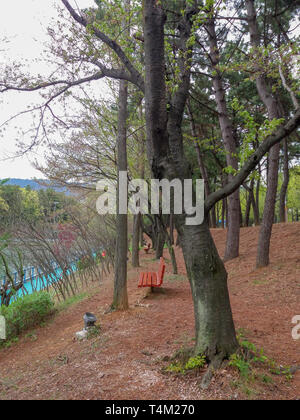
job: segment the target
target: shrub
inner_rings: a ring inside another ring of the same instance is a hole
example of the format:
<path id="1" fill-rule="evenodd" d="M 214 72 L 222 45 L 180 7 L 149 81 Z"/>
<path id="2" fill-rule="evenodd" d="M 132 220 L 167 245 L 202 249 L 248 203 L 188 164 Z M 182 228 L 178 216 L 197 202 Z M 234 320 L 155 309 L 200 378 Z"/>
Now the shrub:
<path id="1" fill-rule="evenodd" d="M 6 320 L 6 338 L 10 341 L 16 337 L 21 333 L 40 324 L 44 321 L 51 315 L 54 313 L 54 303 L 48 292 L 38 292 L 18 299 L 7 307 L 2 305 L 0 308 L 0 315 L 4 316 Z"/>
<path id="2" fill-rule="evenodd" d="M 199 355 L 194 357 L 190 357 L 186 363 L 184 364 L 178 361 L 177 363 L 173 363 L 166 368 L 167 373 L 168 372 L 177 373 L 181 373 L 183 374 L 187 372 L 185 371 L 190 371 L 195 369 L 204 367 L 206 363 L 206 357 L 203 355 Z"/>

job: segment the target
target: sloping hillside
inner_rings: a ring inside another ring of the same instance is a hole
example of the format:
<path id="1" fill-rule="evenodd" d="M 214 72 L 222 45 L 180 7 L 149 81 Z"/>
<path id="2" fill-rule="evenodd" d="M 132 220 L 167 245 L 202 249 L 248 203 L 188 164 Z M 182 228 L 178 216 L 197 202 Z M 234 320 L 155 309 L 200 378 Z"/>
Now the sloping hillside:
<path id="1" fill-rule="evenodd" d="M 142 255 L 142 268 L 129 270 L 129 284 L 130 308 L 128 312 L 103 314 L 112 300 L 112 276 L 103 279 L 100 286 L 96 284 L 90 297 L 60 313 L 44 327 L 36 329 L 33 335 L 22 338 L 18 344 L 8 349 L 0 351 L 0 399 L 179 399 L 238 399 L 242 398 L 259 399 L 300 399 L 300 371 L 296 372 L 293 379 L 258 371 L 256 380 L 245 385 L 234 368 L 226 366 L 216 375 L 207 391 L 200 390 L 198 385 L 202 372 L 184 375 L 167 374 L 161 369 L 170 363 L 169 358 L 176 350 L 193 344 L 194 330 L 193 305 L 180 249 L 176 249 L 180 275 L 172 275 L 169 257 L 166 250 L 167 268 L 164 293 L 156 293 L 144 299 L 145 290 L 137 289 L 138 271 L 157 267 L 153 252 L 148 255 Z M 229 275 L 229 287 L 236 329 L 258 347 L 263 347 L 265 354 L 279 365 L 285 366 L 300 365 L 300 340 L 294 341 L 291 335 L 293 315 L 300 314 L 300 223 L 274 225 L 272 238 L 270 267 L 254 270 L 258 228 L 246 228 L 241 230 L 241 254 L 239 258 L 226 264 Z M 101 326 L 101 334 L 85 342 L 80 343 L 73 340 L 74 333 L 83 327 L 82 317 L 85 311 L 95 312 Z M 214 230 L 213 234 L 220 252 L 224 251 L 226 231 Z"/>

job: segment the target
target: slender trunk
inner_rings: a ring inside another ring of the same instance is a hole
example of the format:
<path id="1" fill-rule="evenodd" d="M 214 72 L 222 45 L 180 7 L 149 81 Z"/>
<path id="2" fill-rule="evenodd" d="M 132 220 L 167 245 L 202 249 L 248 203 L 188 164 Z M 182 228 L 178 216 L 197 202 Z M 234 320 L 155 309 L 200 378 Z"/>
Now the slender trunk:
<path id="1" fill-rule="evenodd" d="M 280 143 L 271 148 L 269 155 L 269 167 L 267 185 L 267 190 L 264 209 L 259 238 L 256 264 L 257 268 L 267 266 L 269 263 L 269 257 L 270 245 L 272 229 L 275 213 L 276 196 L 277 192 L 278 180 L 279 156 L 280 148 Z"/>
<path id="2" fill-rule="evenodd" d="M 171 259 L 172 266 L 172 270 L 173 274 L 178 274 L 178 270 L 176 257 L 175 253 L 174 248 L 172 245 L 168 244 L 168 248 Z"/>
<path id="3" fill-rule="evenodd" d="M 260 202 L 260 175 L 261 177 L 260 164 L 259 167 L 259 179 L 257 180 L 256 187 L 256 201 L 255 199 L 256 205 L 256 220 L 255 224 L 258 226 L 260 223 L 260 210 L 259 206 Z"/>
<path id="4" fill-rule="evenodd" d="M 155 224 L 152 224 L 150 229 L 151 233 L 152 246 L 153 250 L 156 250 L 157 246 L 158 234 L 156 229 Z"/>
<path id="5" fill-rule="evenodd" d="M 116 227 L 117 236 L 116 241 L 115 259 L 114 290 L 113 301 L 111 307 L 114 310 L 124 310 L 128 309 L 127 280 L 127 264 L 128 242 L 128 219 L 127 214 L 120 214 L 119 209 L 120 209 L 119 196 L 120 191 L 119 178 L 118 176 L 117 195 L 117 204 Z M 127 171 L 127 149 L 126 145 L 127 131 L 126 123 L 127 119 L 128 82 L 121 80 L 119 83 L 119 104 L 118 127 L 117 150 L 117 163 L 118 171 Z"/>
<path id="6" fill-rule="evenodd" d="M 212 228 L 216 228 L 217 226 L 217 220 L 216 209 L 216 205 L 214 205 L 211 210 L 210 213 L 211 226 Z"/>
<path id="7" fill-rule="evenodd" d="M 210 188 L 208 175 L 206 167 L 204 163 L 204 157 L 200 149 L 200 147 L 197 141 L 197 136 L 196 127 L 191 107 L 189 103 L 188 104 L 188 110 L 190 115 L 191 123 L 191 129 L 192 135 L 194 139 L 194 144 L 198 163 L 201 174 L 202 179 L 204 180 L 205 196 L 205 198 L 209 196 L 211 192 Z M 213 206 L 212 210 L 211 210 L 209 219 L 210 225 L 212 228 L 216 228 L 217 223 L 216 216 L 215 206 Z"/>
<path id="8" fill-rule="evenodd" d="M 158 230 L 157 228 L 158 233 L 157 236 L 156 253 L 155 255 L 156 259 L 160 259 L 163 255 L 164 246 L 165 244 L 166 234 L 164 228 L 158 218 L 157 219 L 157 224 Z"/>
<path id="9" fill-rule="evenodd" d="M 256 263 L 256 267 L 263 267 L 269 265 L 269 258 L 270 244 L 272 229 L 275 213 L 276 196 L 277 192 L 280 145 L 279 143 L 270 149 L 268 159 L 267 186 L 267 190 L 263 215 L 259 238 Z M 281 111 L 278 102 L 272 93 L 265 75 L 261 74 L 261 69 L 258 68 L 259 75 L 257 76 L 256 81 L 257 90 L 261 99 L 268 110 L 269 119 L 280 118 L 281 116 Z M 260 43 L 260 36 L 256 17 L 256 13 L 253 0 L 246 0 L 246 8 L 247 10 L 251 44 L 254 49 L 258 50 Z"/>
<path id="10" fill-rule="evenodd" d="M 286 198 L 289 181 L 289 169 L 288 148 L 288 143 L 287 139 L 284 139 L 283 145 L 284 155 L 283 160 L 284 158 L 283 167 L 283 182 L 281 187 L 280 196 L 280 222 L 283 223 L 287 222 L 286 217 Z"/>
<path id="11" fill-rule="evenodd" d="M 225 221 L 226 205 L 226 199 L 225 197 L 222 201 L 222 211 L 221 222 L 221 226 L 224 230 L 225 226 Z"/>
<path id="12" fill-rule="evenodd" d="M 251 205 L 251 197 L 249 192 L 248 194 L 246 203 L 245 218 L 244 226 L 247 227 L 249 226 L 249 220 Z"/>
<path id="13" fill-rule="evenodd" d="M 172 268 L 173 274 L 178 274 L 178 270 L 176 257 L 174 249 L 174 245 L 173 226 L 174 216 L 171 212 L 170 219 L 170 232 L 166 231 L 166 241 L 168 248 L 169 253 L 171 258 Z"/>
<path id="14" fill-rule="evenodd" d="M 169 228 L 170 230 L 170 244 L 173 245 L 174 245 L 174 216 L 172 212 L 171 211 L 170 218 Z"/>
<path id="15" fill-rule="evenodd" d="M 139 252 L 140 232 L 140 225 L 141 213 L 134 215 L 133 222 L 133 226 L 132 245 L 132 266 L 135 267 L 139 267 Z"/>
<path id="16" fill-rule="evenodd" d="M 240 227 L 244 226 L 243 225 L 243 217 L 241 205 L 239 202 L 239 213 Z"/>
<path id="17" fill-rule="evenodd" d="M 249 221 L 251 206 L 252 205 L 254 217 L 254 220 L 256 220 L 257 215 L 256 202 L 255 204 L 254 194 L 253 189 L 254 191 L 254 183 L 255 181 L 253 177 L 251 181 L 249 188 L 245 183 L 245 187 L 248 193 L 245 216 L 245 225 L 246 227 L 249 226 Z"/>
<path id="18" fill-rule="evenodd" d="M 140 230 L 139 228 L 140 236 L 140 247 L 142 248 L 144 245 L 144 229 L 143 218 L 141 214 L 140 221 Z"/>
<path id="19" fill-rule="evenodd" d="M 222 74 L 220 72 L 218 68 L 220 59 L 215 28 L 215 22 L 212 18 L 206 26 L 208 34 L 210 50 L 210 58 L 212 63 L 213 73 L 213 85 L 215 92 L 215 98 L 219 115 L 219 122 L 222 135 L 226 152 L 227 165 L 233 168 L 233 170 L 238 170 L 238 160 L 236 156 L 236 143 L 232 123 L 229 117 L 225 97 L 225 90 L 223 86 Z M 228 197 L 228 229 L 226 246 L 224 260 L 227 261 L 232 259 L 238 257 L 239 253 L 240 221 L 240 209 L 239 188 L 235 192 Z M 235 174 L 229 174 L 228 178 L 230 182 Z"/>
<path id="20" fill-rule="evenodd" d="M 142 225 L 142 216 L 139 212 L 139 214 L 134 216 L 133 228 L 132 251 L 132 267 L 139 267 L 139 242 L 143 247 L 143 233 L 141 225 Z M 141 129 L 139 138 L 138 147 L 139 160 L 138 171 L 140 179 L 144 179 L 145 175 L 145 136 L 144 129 Z M 143 109 L 141 105 L 139 108 L 139 117 L 142 122 L 143 120 Z"/>

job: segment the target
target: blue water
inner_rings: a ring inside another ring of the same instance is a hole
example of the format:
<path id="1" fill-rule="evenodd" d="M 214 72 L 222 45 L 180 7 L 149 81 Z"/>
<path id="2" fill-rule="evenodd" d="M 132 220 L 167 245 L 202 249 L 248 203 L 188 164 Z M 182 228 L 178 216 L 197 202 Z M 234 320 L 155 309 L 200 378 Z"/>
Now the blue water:
<path id="1" fill-rule="evenodd" d="M 43 290 L 44 290 L 52 284 L 60 280 L 62 271 L 57 265 L 51 275 L 45 276 L 42 271 L 34 267 L 30 267 L 24 270 L 24 284 L 22 288 L 18 290 L 12 299 L 12 301 L 19 297 Z M 74 273 L 77 269 L 77 263 L 72 263 L 69 270 L 66 271 L 67 275 L 69 275 L 71 269 Z M 14 281 L 16 284 L 18 274 L 14 272 Z M 5 283 L 6 279 L 4 276 L 0 285 Z M 1 302 L 1 296 L 0 298 L 0 304 Z"/>
<path id="2" fill-rule="evenodd" d="M 24 269 L 24 284 L 22 288 L 18 291 L 12 299 L 12 301 L 19 297 L 43 290 L 47 289 L 47 285 L 49 288 L 54 283 L 60 280 L 62 273 L 61 268 L 53 261 L 53 271 L 50 275 L 46 276 L 40 269 L 36 269 L 35 267 L 31 267 Z M 65 272 L 68 276 L 72 271 L 73 273 L 77 271 L 77 265 L 80 259 L 80 258 L 70 263 L 69 269 Z M 18 273 L 13 274 L 15 284 L 17 283 Z M 2 282 L 0 277 L 0 286 L 5 283 L 6 279 L 4 275 Z M 95 251 L 92 255 L 95 260 L 97 256 L 97 253 Z M 0 298 L 0 305 L 1 303 L 1 296 Z M 102 252 L 103 248 L 99 251 Z"/>

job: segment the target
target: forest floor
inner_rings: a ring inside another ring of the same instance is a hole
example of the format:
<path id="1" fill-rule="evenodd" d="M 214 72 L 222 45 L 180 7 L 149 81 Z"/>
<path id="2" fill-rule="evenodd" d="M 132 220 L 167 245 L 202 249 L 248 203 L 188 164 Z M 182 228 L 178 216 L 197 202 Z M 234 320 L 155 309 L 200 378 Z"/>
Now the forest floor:
<path id="1" fill-rule="evenodd" d="M 179 275 L 172 275 L 170 259 L 166 249 L 165 256 L 167 265 L 163 292 L 144 297 L 147 289 L 137 289 L 138 271 L 156 269 L 158 264 L 152 251 L 147 255 L 141 252 L 141 266 L 138 270 L 129 267 L 128 286 L 130 309 L 125 312 L 104 313 L 112 299 L 112 275 L 108 276 L 91 292 L 89 297 L 59 312 L 51 321 L 20 338 L 19 342 L 11 347 L 0 351 L 0 399 L 194 399 L 300 399 L 300 370 L 290 380 L 284 375 L 272 375 L 265 366 L 255 368 L 248 380 L 240 376 L 237 369 L 231 366 L 225 366 L 217 373 L 207 391 L 200 390 L 199 383 L 205 370 L 198 370 L 184 375 L 168 373 L 164 371 L 175 351 L 193 345 L 194 329 L 193 307 L 189 285 L 186 277 L 181 250 L 177 248 Z M 300 314 L 300 223 L 274 225 L 271 247 L 271 263 L 269 267 L 258 270 L 254 269 L 259 228 L 242 228 L 241 233 L 241 248 L 240 257 L 226 264 L 232 308 L 236 329 L 259 348 L 263 348 L 266 355 L 282 366 L 300 365 L 300 340 L 292 340 L 291 331 L 294 326 L 291 321 L 294 315 Z M 101 334 L 80 343 L 74 340 L 74 333 L 83 327 L 82 315 L 87 311 L 95 313 L 101 326 Z M 220 255 L 224 253 L 226 230 L 212 230 Z"/>

